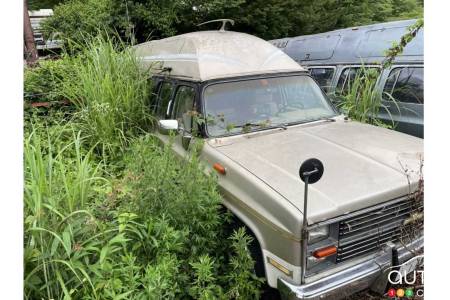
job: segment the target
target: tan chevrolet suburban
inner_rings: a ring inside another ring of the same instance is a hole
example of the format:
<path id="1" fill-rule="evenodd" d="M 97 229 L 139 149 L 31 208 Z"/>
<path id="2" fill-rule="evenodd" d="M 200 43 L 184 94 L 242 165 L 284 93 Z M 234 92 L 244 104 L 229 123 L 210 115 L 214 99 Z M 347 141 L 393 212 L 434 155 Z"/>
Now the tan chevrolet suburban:
<path id="1" fill-rule="evenodd" d="M 338 112 L 307 71 L 281 51 L 266 41 L 247 34 L 221 30 L 196 32 L 148 42 L 135 46 L 136 54 L 143 66 L 149 69 L 154 85 L 153 109 L 158 119 L 159 130 L 155 133 L 162 142 L 168 143 L 171 135 L 176 135 L 172 150 L 183 157 L 188 157 L 194 134 L 205 141 L 200 156 L 210 172 L 216 172 L 224 204 L 247 228 L 257 241 L 260 255 L 256 258 L 270 287 L 278 289 L 283 299 L 339 299 L 369 287 L 383 294 L 387 284 L 387 271 L 391 266 L 409 260 L 423 248 L 423 229 L 415 223 L 423 220 L 423 196 L 420 192 L 423 140 L 406 134 L 352 121 Z M 299 176 L 300 165 L 309 158 L 316 158 L 322 162 L 324 169 L 321 180 L 309 186 L 307 216 L 304 210 L 304 183 Z M 204 122 L 199 122 L 195 116 L 201 116 Z M 409 226 L 416 226 L 413 231 L 408 231 Z"/>

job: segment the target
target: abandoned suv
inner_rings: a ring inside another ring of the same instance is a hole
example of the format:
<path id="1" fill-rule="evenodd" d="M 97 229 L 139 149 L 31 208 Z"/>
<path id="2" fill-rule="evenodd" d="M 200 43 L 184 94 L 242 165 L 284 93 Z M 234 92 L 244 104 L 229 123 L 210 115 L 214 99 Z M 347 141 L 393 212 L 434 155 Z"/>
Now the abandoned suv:
<path id="1" fill-rule="evenodd" d="M 223 197 L 223 203 L 255 238 L 260 249 L 257 259 L 269 286 L 279 290 L 283 299 L 338 299 L 369 287 L 383 293 L 387 284 L 386 272 L 391 266 L 411 259 L 423 246 L 423 231 L 417 223 L 423 219 L 423 196 L 421 192 L 423 141 L 413 136 L 353 121 L 339 114 L 306 70 L 273 45 L 251 35 L 221 30 L 190 33 L 137 45 L 135 51 L 143 66 L 148 69 L 153 79 L 155 96 L 153 102 L 159 128 L 155 135 L 166 144 L 174 134 L 173 149 L 180 157 L 188 158 L 193 135 L 204 140 L 200 156 L 208 171 L 217 173 L 219 186 Z M 322 161 L 324 171 L 321 180 L 309 188 L 307 216 L 305 210 L 304 183 L 299 176 L 299 166 L 310 157 Z"/>

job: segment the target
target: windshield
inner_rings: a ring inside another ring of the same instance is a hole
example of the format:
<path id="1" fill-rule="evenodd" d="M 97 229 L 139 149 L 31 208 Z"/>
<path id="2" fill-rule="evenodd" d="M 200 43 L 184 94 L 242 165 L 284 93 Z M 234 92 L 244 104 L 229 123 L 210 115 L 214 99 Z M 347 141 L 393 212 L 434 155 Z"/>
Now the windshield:
<path id="1" fill-rule="evenodd" d="M 287 76 L 285 77 L 258 79 L 219 83 L 207 86 L 204 92 L 205 111 L 208 134 L 212 136 L 217 136 L 247 132 L 254 130 L 317 120 L 334 116 L 336 112 L 325 98 L 318 85 L 309 76 Z"/>

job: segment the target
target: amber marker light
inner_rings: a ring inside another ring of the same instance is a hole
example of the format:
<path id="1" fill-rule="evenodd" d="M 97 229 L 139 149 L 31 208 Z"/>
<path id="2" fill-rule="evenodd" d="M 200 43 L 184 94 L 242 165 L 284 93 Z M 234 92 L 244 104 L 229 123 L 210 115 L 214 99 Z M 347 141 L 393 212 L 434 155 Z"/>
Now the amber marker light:
<path id="1" fill-rule="evenodd" d="M 214 169 L 219 173 L 223 175 L 227 174 L 226 173 L 225 167 L 223 166 L 219 163 L 215 163 L 213 166 Z"/>
<path id="2" fill-rule="evenodd" d="M 322 258 L 327 257 L 333 255 L 337 253 L 337 247 L 335 246 L 330 246 L 320 249 L 317 250 L 313 252 L 313 256 L 316 258 Z"/>

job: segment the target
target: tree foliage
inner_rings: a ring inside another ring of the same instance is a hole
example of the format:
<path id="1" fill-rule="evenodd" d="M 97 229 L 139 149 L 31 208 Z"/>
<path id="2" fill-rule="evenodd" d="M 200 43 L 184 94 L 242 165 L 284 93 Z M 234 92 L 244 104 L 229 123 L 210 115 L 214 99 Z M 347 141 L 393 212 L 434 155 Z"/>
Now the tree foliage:
<path id="1" fill-rule="evenodd" d="M 60 33 L 62 38 L 72 40 L 76 42 L 83 41 L 88 35 L 97 35 L 101 31 L 112 31 L 115 25 L 112 22 L 112 17 L 115 13 L 111 8 L 111 0 L 70 0 L 58 5 L 54 9 L 54 15 L 42 22 L 42 29 L 49 37 L 51 32 L 56 32 Z"/>
<path id="2" fill-rule="evenodd" d="M 78 37 L 77 32 L 84 31 L 94 33 L 102 25 L 117 31 L 126 40 L 135 36 L 139 42 L 151 39 L 157 39 L 188 32 L 200 30 L 197 24 L 207 21 L 220 18 L 230 18 L 236 21 L 233 30 L 253 34 L 265 39 L 270 39 L 316 33 L 335 29 L 393 20 L 421 17 L 423 13 L 423 1 L 419 0 L 268 0 L 179 0 L 169 1 L 147 0 L 70 0 L 54 7 L 54 16 L 46 28 L 55 30 L 70 38 Z M 200 29 L 217 29 L 220 24 L 211 24 Z"/>

